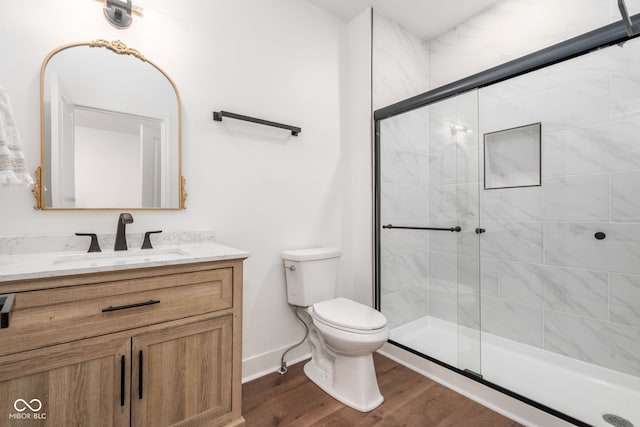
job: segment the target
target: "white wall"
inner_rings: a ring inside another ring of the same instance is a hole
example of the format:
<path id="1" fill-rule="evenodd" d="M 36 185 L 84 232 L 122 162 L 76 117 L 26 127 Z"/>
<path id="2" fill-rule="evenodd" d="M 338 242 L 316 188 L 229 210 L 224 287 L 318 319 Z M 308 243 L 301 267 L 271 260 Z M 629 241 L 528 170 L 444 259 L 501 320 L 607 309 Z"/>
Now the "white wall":
<path id="1" fill-rule="evenodd" d="M 344 150 L 343 158 L 346 184 L 344 196 L 343 222 L 344 226 L 343 235 L 344 248 L 347 252 L 347 257 L 343 257 L 343 263 L 350 265 L 349 275 L 345 277 L 343 289 L 345 296 L 365 304 L 371 304 L 373 295 L 373 219 L 372 215 L 373 197 L 373 166 L 371 131 L 372 126 L 371 64 L 371 37 L 372 9 L 366 9 L 348 23 L 347 41 L 347 69 L 348 77 L 344 91 L 346 102 L 347 143 L 343 144 Z"/>
<path id="2" fill-rule="evenodd" d="M 243 358 L 251 362 L 245 366 L 245 376 L 253 374 L 279 360 L 281 349 L 298 340 L 302 333 L 286 303 L 284 276 L 280 258 L 281 250 L 316 245 L 347 246 L 346 259 L 369 261 L 366 257 L 350 257 L 360 249 L 351 244 L 353 230 L 344 227 L 352 201 L 344 192 L 356 190 L 349 182 L 349 160 L 344 158 L 348 132 L 345 120 L 347 52 L 346 24 L 305 2 L 296 0 L 248 1 L 194 0 L 186 6 L 169 0 L 139 1 L 145 9 L 145 17 L 135 17 L 131 29 L 116 30 L 105 21 L 99 2 L 63 0 L 57 2 L 30 0 L 5 4 L 0 34 L 0 82 L 11 95 L 29 169 L 34 170 L 39 160 L 39 68 L 47 52 L 67 42 L 98 39 L 120 39 L 158 64 L 173 78 L 179 88 L 183 107 L 183 168 L 189 194 L 186 210 L 164 212 L 134 211 L 135 222 L 127 228 L 135 233 L 153 229 L 174 230 L 215 229 L 219 242 L 252 252 L 245 265 Z M 30 190 L 18 186 L 0 189 L 0 236 L 46 233 L 71 234 L 76 231 L 114 232 L 118 212 L 90 211 L 74 212 L 34 211 Z M 292 137 L 283 131 L 231 120 L 213 122 L 212 111 L 220 109 L 302 126 L 300 137 Z M 359 280 L 360 289 L 349 288 L 347 292 L 364 300 L 371 292 L 371 282 Z M 361 265 L 350 273 L 342 273 L 343 283 L 359 271 L 370 271 L 370 265 Z"/>

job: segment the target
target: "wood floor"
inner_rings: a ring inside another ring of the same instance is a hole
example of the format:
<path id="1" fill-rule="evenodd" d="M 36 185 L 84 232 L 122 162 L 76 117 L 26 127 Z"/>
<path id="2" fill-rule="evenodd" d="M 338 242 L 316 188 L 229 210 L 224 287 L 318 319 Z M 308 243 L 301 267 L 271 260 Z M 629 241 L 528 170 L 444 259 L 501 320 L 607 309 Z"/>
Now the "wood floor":
<path id="1" fill-rule="evenodd" d="M 363 426 L 396 427 L 405 426 L 428 427 L 460 426 L 465 427 L 480 426 L 503 427 L 520 426 L 519 424 L 400 365 L 393 361 L 375 353 L 374 358 L 379 386 L 385 400 L 383 404 L 369 413 L 361 413 L 338 402 L 325 393 L 305 376 L 302 370 L 305 361 L 289 367 L 288 372 L 284 375 L 273 373 L 243 385 L 243 413 L 248 427 L 275 426 L 328 426 L 343 427 Z"/>

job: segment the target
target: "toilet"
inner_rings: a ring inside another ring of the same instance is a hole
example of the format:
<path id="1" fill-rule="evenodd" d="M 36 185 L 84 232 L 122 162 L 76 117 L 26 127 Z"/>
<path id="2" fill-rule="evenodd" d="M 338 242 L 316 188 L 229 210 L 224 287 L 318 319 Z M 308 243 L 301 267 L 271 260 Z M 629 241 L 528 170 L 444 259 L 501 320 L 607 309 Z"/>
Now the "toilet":
<path id="1" fill-rule="evenodd" d="M 340 250 L 335 248 L 316 248 L 312 249 L 290 250 L 282 252 L 286 275 L 288 303 L 300 308 L 308 328 L 312 354 L 312 359 L 303 367 L 306 376 L 327 393 L 342 403 L 362 412 L 368 412 L 380 405 L 384 399 L 379 390 L 373 360 L 372 353 L 382 347 L 388 338 L 389 332 L 386 319 L 382 313 L 370 307 L 345 298 L 335 298 Z"/>

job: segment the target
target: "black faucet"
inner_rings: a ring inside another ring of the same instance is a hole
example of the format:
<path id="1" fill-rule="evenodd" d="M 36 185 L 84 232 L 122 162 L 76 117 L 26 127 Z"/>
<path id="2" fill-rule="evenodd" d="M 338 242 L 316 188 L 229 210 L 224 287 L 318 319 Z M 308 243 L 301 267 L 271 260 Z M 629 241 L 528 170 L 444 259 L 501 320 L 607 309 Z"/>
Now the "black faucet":
<path id="1" fill-rule="evenodd" d="M 117 224 L 117 230 L 114 251 L 128 250 L 126 239 L 126 225 L 134 222 L 132 215 L 129 213 L 120 213 Z"/>

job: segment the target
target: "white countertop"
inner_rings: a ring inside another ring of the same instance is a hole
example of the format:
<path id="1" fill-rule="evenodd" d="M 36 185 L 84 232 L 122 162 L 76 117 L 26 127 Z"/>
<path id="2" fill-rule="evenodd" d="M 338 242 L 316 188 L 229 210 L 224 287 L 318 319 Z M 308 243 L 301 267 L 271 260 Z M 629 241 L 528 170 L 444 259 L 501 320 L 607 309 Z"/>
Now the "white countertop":
<path id="1" fill-rule="evenodd" d="M 148 267 L 245 258 L 251 256 L 248 252 L 211 242 L 203 242 L 195 244 L 176 244 L 168 246 L 159 246 L 152 249 L 131 249 L 124 251 L 103 250 L 102 252 L 90 253 L 83 251 L 68 251 L 0 255 L 0 282 L 49 277 L 90 273 Z"/>

